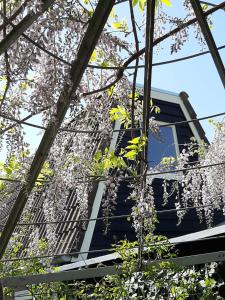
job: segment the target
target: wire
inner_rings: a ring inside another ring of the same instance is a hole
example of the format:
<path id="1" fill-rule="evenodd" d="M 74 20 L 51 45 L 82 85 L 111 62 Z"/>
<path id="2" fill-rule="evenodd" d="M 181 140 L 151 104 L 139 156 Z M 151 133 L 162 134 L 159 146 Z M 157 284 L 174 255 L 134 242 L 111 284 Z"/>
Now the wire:
<path id="1" fill-rule="evenodd" d="M 64 59 L 56 55 L 30 38 L 30 37 L 23 33 L 22 36 L 35 46 L 44 52 L 48 55 L 61 62 L 69 66 L 72 66 L 72 64 Z M 211 52 L 209 51 L 205 51 L 203 52 L 194 54 L 180 58 L 161 62 L 151 64 L 153 65 L 151 66 L 158 66 L 182 61 L 194 58 L 203 55 L 208 54 Z M 126 69 L 130 69 L 137 68 L 134 66 L 128 66 L 124 68 L 125 67 L 119 66 L 101 66 L 88 64 L 87 66 L 88 68 L 103 69 L 116 70 L 121 69 L 125 70 Z M 15 26 L 5 15 L 4 18 L 8 24 L 9 24 L 14 28 Z M 214 7 L 216 6 L 215 4 L 204 2 L 206 1 L 201 1 L 201 2 Z M 123 0 L 115 3 L 115 5 L 122 3 L 127 1 L 128 0 Z M 225 48 L 225 45 L 222 46 L 217 48 L 219 50 Z M 144 68 L 144 65 L 140 65 L 136 67 L 139 68 Z"/>
<path id="2" fill-rule="evenodd" d="M 130 214 L 126 215 L 122 215 L 114 216 L 102 217 L 85 219 L 73 220 L 58 221 L 44 222 L 40 222 L 22 223 L 18 223 L 17 226 L 34 226 L 52 224 L 60 224 L 73 223 L 86 222 L 93 221 L 110 220 L 121 219 L 131 217 L 133 216 Z M 173 212 L 182 211 L 188 211 L 194 209 L 202 209 L 204 208 L 213 206 L 215 204 L 207 204 L 209 205 L 190 206 L 191 207 L 178 208 L 163 210 L 156 211 L 157 214 L 160 215 Z M 221 207 L 225 206 L 225 203 L 222 203 L 218 205 Z"/>
<path id="3" fill-rule="evenodd" d="M 219 113 L 217 114 L 211 115 L 204 117 L 196 118 L 189 120 L 181 121 L 170 123 L 165 124 L 163 125 L 159 125 L 159 127 L 165 127 L 173 125 L 179 125 L 183 124 L 188 123 L 199 121 L 205 120 L 208 119 L 217 117 L 225 115 L 225 112 L 221 112 L 223 113 Z"/>
<path id="4" fill-rule="evenodd" d="M 209 2 L 203 1 L 199 1 L 200 3 L 208 5 L 214 7 L 217 5 Z"/>
<path id="5" fill-rule="evenodd" d="M 159 125 L 159 127 L 167 127 L 173 125 L 179 125 L 193 122 L 200 121 L 225 115 L 225 111 L 221 113 L 215 114 L 203 117 L 187 120 L 169 123 L 163 125 Z M 2 117 L 6 119 L 8 119 L 15 122 L 19 124 L 23 124 L 28 126 L 40 129 L 45 130 L 48 128 L 41 126 L 27 122 L 23 122 L 13 117 L 8 116 L 2 113 L 0 113 L 0 117 Z M 104 128 L 103 130 L 81 130 L 71 129 L 64 127 L 66 128 L 60 128 L 59 131 L 66 132 L 79 133 L 83 134 L 85 133 L 90 134 L 95 133 L 97 133 L 95 134 L 104 132 Z M 140 127 L 136 128 L 127 128 L 115 130 L 112 130 L 112 132 L 119 132 L 134 131 L 138 131 L 142 129 L 143 128 Z M 0 133 L 1 135 L 1 130 Z"/>
<path id="6" fill-rule="evenodd" d="M 18 182 L 18 183 L 22 181 L 18 179 L 13 179 L 2 177 L 0 177 L 0 181 L 14 182 Z"/>
<path id="7" fill-rule="evenodd" d="M 152 64 L 153 67 L 174 63 L 187 60 L 201 56 L 208 54 L 210 54 L 210 51 L 202 51 L 204 52 L 195 53 L 190 55 L 175 59 L 158 62 Z M 104 67 L 96 65 L 89 64 L 88 66 L 89 68 L 100 69 L 118 70 L 123 70 L 134 69 L 137 67 L 135 66 L 128 66 L 124 68 L 123 66 L 106 66 Z M 216 49 L 221 50 L 225 48 L 225 44 L 221 46 Z M 143 68 L 146 66 L 142 65 L 138 65 L 137 68 Z"/>
<path id="8" fill-rule="evenodd" d="M 151 172 L 146 174 L 145 176 L 153 176 L 166 174 L 177 173 L 185 171 L 189 171 L 198 169 L 202 169 L 206 168 L 211 167 L 222 165 L 224 165 L 225 163 L 225 161 L 223 161 L 221 162 L 212 164 L 204 165 L 200 165 L 192 167 L 178 169 L 165 171 L 157 172 Z M 96 177 L 97 182 L 98 181 L 106 181 L 107 179 L 114 178 L 114 176 L 93 176 L 91 177 Z M 120 179 L 124 181 L 129 181 L 133 179 L 137 179 L 142 177 L 142 175 L 137 175 L 136 177 L 132 176 L 127 176 Z M 82 183 L 82 181 L 79 181 L 79 183 Z M 98 177 L 98 180 L 97 179 Z"/>
<path id="9" fill-rule="evenodd" d="M 82 254 L 91 254 L 108 252 L 112 252 L 117 253 L 115 249 L 116 248 L 108 248 L 104 249 L 100 249 L 85 251 L 80 252 L 80 251 L 73 252 L 67 253 L 54 254 L 50 254 L 35 256 L 30 256 L 22 257 L 7 259 L 0 260 L 0 263 L 12 262 L 17 261 L 23 261 L 35 259 L 41 259 L 55 257 L 68 256 L 72 256 Z M 219 235 L 221 236 L 206 237 L 206 238 L 190 240 L 187 241 L 173 242 L 172 243 L 168 241 L 164 242 L 159 242 L 151 243 L 147 245 L 144 245 L 145 248 L 149 246 L 153 246 L 160 247 L 161 245 L 165 245 L 169 246 L 185 244 L 196 242 L 198 242 L 208 240 L 214 240 L 218 239 L 225 238 L 225 235 Z M 138 246 L 133 246 L 126 249 L 129 250 L 134 249 L 138 249 Z M 143 250 L 146 251 L 147 249 Z"/>
<path id="10" fill-rule="evenodd" d="M 165 171 L 148 173 L 144 176 L 153 176 L 166 174 L 177 173 L 185 171 L 189 171 L 199 169 L 204 169 L 209 167 L 213 167 L 223 165 L 225 164 L 225 160 L 221 162 L 212 164 L 205 165 L 201 165 L 185 168 L 178 169 Z M 113 176 L 90 176 L 91 178 L 96 177 L 96 179 L 91 179 L 87 181 L 83 181 L 81 180 L 79 181 L 80 178 L 75 178 L 75 180 L 79 180 L 75 182 L 78 183 L 85 183 L 94 182 L 105 181 L 108 179 L 116 177 L 112 175 Z M 142 177 L 142 175 L 138 175 L 136 176 L 126 176 L 120 179 L 124 181 L 129 181 L 133 179 L 137 179 Z M 35 181 L 40 182 L 49 183 L 49 181 L 39 180 L 37 180 Z M 8 181 L 8 179 L 6 178 L 0 178 L 0 181 Z M 10 181 L 15 182 L 13 181 L 18 182 L 18 180 L 10 179 Z"/>
<path id="11" fill-rule="evenodd" d="M 16 182 L 20 183 L 25 182 L 19 179 L 12 179 L 4 177 L 0 177 L 0 181 L 12 182 Z M 48 183 L 48 181 L 46 180 L 37 179 L 36 182 L 44 183 Z"/>

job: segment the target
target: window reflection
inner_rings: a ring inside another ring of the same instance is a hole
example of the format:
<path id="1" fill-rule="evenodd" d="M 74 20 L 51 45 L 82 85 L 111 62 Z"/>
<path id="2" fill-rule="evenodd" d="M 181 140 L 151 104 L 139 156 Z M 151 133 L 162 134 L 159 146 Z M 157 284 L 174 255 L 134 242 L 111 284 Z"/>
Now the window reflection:
<path id="1" fill-rule="evenodd" d="M 148 167 L 154 167 L 160 163 L 163 157 L 176 157 L 176 151 L 174 138 L 173 131 L 172 127 L 161 127 L 160 134 L 159 136 L 155 136 L 154 134 L 150 133 L 149 134 L 148 155 Z"/>

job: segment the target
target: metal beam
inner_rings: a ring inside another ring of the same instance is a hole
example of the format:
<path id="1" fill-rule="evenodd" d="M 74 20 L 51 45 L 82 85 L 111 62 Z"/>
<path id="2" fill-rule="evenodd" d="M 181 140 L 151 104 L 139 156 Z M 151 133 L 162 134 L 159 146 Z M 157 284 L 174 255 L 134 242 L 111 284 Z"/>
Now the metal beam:
<path id="1" fill-rule="evenodd" d="M 6 287 L 10 287 L 14 289 L 26 286 L 27 285 L 37 284 L 44 283 L 65 281 L 76 280 L 94 278 L 102 277 L 108 275 L 113 275 L 117 273 L 118 275 L 119 271 L 116 265 L 113 266 L 109 266 L 96 268 L 90 268 L 78 270 L 73 270 L 61 272 L 34 275 L 22 276 L 10 277 L 2 279 L 1 280 L 2 285 Z"/>
<path id="2" fill-rule="evenodd" d="M 142 108 L 143 114 L 143 123 L 142 136 L 148 137 L 149 126 L 150 108 L 150 99 L 152 79 L 152 70 L 153 48 L 154 29 L 155 7 L 155 0 L 147 0 L 146 21 L 146 32 L 145 45 L 146 43 L 145 52 L 145 58 L 144 81 L 144 91 Z M 142 154 L 142 159 L 140 165 L 140 174 L 144 176 L 141 184 L 144 191 L 146 183 L 146 171 L 148 167 L 147 163 L 148 159 L 148 138 L 146 144 L 143 149 Z M 143 236 L 143 223 L 142 216 L 140 216 L 141 220 L 139 220 L 140 224 L 141 224 L 140 228 L 139 239 L 139 248 L 138 252 L 140 269 L 142 264 Z"/>
<path id="3" fill-rule="evenodd" d="M 65 83 L 63 90 L 58 99 L 56 113 L 50 122 L 44 134 L 36 152 L 29 171 L 26 177 L 26 180 L 19 193 L 12 209 L 0 238 L 0 260 L 2 257 L 6 248 L 14 229 L 22 213 L 31 191 L 46 159 L 67 111 L 71 102 L 71 97 L 75 92 L 80 83 L 81 79 L 96 45 L 113 6 L 116 0 L 99 0 L 99 1 L 80 46 L 78 50 L 76 60 L 73 62 L 70 75 L 71 83 Z"/>
<path id="4" fill-rule="evenodd" d="M 212 34 L 207 21 L 204 15 L 204 13 L 200 3 L 199 0 L 190 0 L 192 6 L 201 29 L 208 46 L 220 77 L 224 87 L 225 89 L 225 70 L 223 62 L 221 58 L 215 42 Z"/>
<path id="5" fill-rule="evenodd" d="M 53 273 L 33 275 L 8 277 L 4 278 L 0 280 L 3 286 L 8 287 L 14 288 L 19 288 L 23 287 L 27 285 L 45 283 L 64 281 L 77 280 L 102 277 L 108 275 L 121 274 L 121 272 L 118 265 L 112 265 L 114 266 L 109 266 L 93 268 L 88 268 L 77 270 L 73 270 Z M 225 251 L 220 251 L 218 252 L 208 253 L 182 257 L 173 258 L 168 260 L 144 261 L 143 264 L 143 269 L 148 271 L 148 267 L 162 262 L 163 261 L 169 261 L 175 264 L 182 266 L 196 265 L 209 263 L 214 262 L 225 261 Z"/>
<path id="6" fill-rule="evenodd" d="M 144 136 L 148 136 L 149 123 L 150 111 L 150 99 L 151 95 L 152 75 L 152 70 L 153 48 L 154 27 L 155 9 L 155 0 L 150 0 L 148 1 L 147 2 L 147 10 L 146 15 L 147 13 L 146 24 L 146 36 L 145 59 L 144 82 L 143 108 L 143 134 Z M 143 152 L 144 163 L 142 160 L 142 168 L 141 173 L 145 172 L 146 165 L 147 159 L 148 143 L 146 143 L 146 147 L 144 147 Z"/>
<path id="7" fill-rule="evenodd" d="M 11 31 L 0 43 L 0 55 L 2 55 L 18 38 L 35 22 L 47 9 L 51 7 L 51 5 L 56 1 L 54 0 L 45 0 L 42 6 L 42 9 L 36 13 L 31 13 L 29 14 L 20 21 Z"/>

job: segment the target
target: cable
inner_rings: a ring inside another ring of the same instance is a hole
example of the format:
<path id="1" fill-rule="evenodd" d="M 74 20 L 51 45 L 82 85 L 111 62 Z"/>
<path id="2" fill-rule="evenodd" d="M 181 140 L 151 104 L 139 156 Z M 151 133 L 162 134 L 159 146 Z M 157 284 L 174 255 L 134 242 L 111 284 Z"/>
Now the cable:
<path id="1" fill-rule="evenodd" d="M 52 224 L 62 224 L 73 223 L 86 222 L 93 221 L 110 220 L 121 219 L 131 217 L 133 216 L 130 214 L 127 215 L 122 215 L 105 217 L 91 218 L 87 219 L 71 220 L 61 221 L 41 222 L 22 223 L 18 223 L 17 226 L 34 226 Z M 202 209 L 204 208 L 213 206 L 213 204 L 209 204 L 207 205 L 192 206 L 183 208 L 177 208 L 164 210 L 156 211 L 156 214 L 160 215 L 173 212 L 182 211 L 188 211 L 194 209 Z M 218 206 L 222 207 L 225 206 L 225 203 L 222 203 Z"/>
<path id="2" fill-rule="evenodd" d="M 218 166 L 220 165 L 224 165 L 225 163 L 225 161 L 223 161 L 223 162 L 206 165 L 190 167 L 186 168 L 172 170 L 166 171 L 156 172 L 148 173 L 144 176 L 153 176 L 166 174 L 177 173 L 185 171 L 195 170 L 198 169 L 202 169 L 210 167 Z M 106 181 L 107 179 L 114 178 L 114 176 L 95 176 L 97 181 L 97 177 L 98 179 L 98 181 Z M 143 176 L 141 175 L 137 175 L 136 177 L 132 176 L 127 176 L 121 179 L 124 181 L 129 181 L 135 178 L 136 179 L 140 178 Z M 79 182 L 82 183 L 82 181 Z M 93 175 L 92 177 L 94 177 Z"/>
<path id="3" fill-rule="evenodd" d="M 18 183 L 22 181 L 18 179 L 13 179 L 2 177 L 0 177 L 0 181 L 14 182 L 18 182 Z"/>
<path id="4" fill-rule="evenodd" d="M 64 59 L 56 55 L 30 38 L 30 37 L 23 33 L 22 36 L 35 46 L 44 52 L 48 55 L 61 62 L 69 66 L 72 66 L 72 64 Z M 153 66 L 158 66 L 182 61 L 193 58 L 210 53 L 210 51 L 205 51 L 203 52 L 194 54 L 180 58 L 161 62 L 157 63 L 153 63 L 152 67 Z M 102 69 L 106 69 L 113 70 L 124 69 L 122 70 L 128 69 L 132 69 L 136 67 L 134 66 L 128 66 L 124 68 L 125 67 L 120 66 L 116 67 L 117 66 L 100 66 L 88 64 L 87 68 L 88 66 L 89 68 Z M 8 24 L 12 26 L 14 28 L 15 26 L 5 15 L 4 18 Z M 201 1 L 201 2 L 214 7 L 217 5 L 209 3 L 208 3 L 204 1 Z M 127 1 L 128 0 L 123 0 L 115 3 L 115 5 L 122 3 Z M 219 50 L 225 48 L 225 45 L 222 46 L 217 48 Z M 138 68 L 144 68 L 144 65 L 139 65 Z"/>
<path id="5" fill-rule="evenodd" d="M 191 167 L 179 169 L 165 171 L 148 173 L 144 176 L 153 176 L 166 174 L 177 173 L 185 171 L 189 171 L 198 169 L 202 169 L 210 167 L 218 166 L 223 165 L 225 164 L 225 161 L 222 161 L 222 162 L 211 164 L 206 165 L 202 165 Z M 95 177 L 97 179 L 91 179 L 87 181 L 79 181 L 80 178 L 75 178 L 75 180 L 79 180 L 75 182 L 78 183 L 84 183 L 106 181 L 107 179 L 114 178 L 114 176 L 90 176 L 91 178 Z M 129 181 L 135 179 L 141 178 L 142 176 L 143 175 L 139 175 L 135 176 L 127 176 L 120 179 L 124 181 Z M 38 182 L 50 183 L 48 182 L 50 181 L 39 180 L 35 180 Z M 6 178 L 0 178 L 0 181 L 8 181 L 8 179 Z M 18 180 L 16 179 L 10 179 L 10 181 L 15 182 L 13 181 L 18 182 Z"/>
<path id="6" fill-rule="evenodd" d="M 207 119 L 214 118 L 220 116 L 225 115 L 225 111 L 221 113 L 215 114 L 204 117 L 196 118 L 188 120 L 181 121 L 169 123 L 163 125 L 159 125 L 159 127 L 167 127 L 173 125 L 179 125 L 193 122 L 198 121 L 206 120 Z M 0 113 L 0 117 L 2 117 L 6 119 L 8 119 L 15 122 L 19 124 L 23 124 L 28 126 L 40 129 L 45 130 L 48 128 L 41 126 L 27 122 L 21 122 L 21 120 L 19 120 L 13 117 L 8 116 L 4 114 Z M 97 133 L 95 134 L 104 132 L 104 128 L 103 130 L 79 130 L 71 129 L 64 127 L 66 128 L 60 128 L 59 131 L 66 132 L 79 133 L 83 134 L 85 133 L 90 134 L 95 133 Z M 113 132 L 119 132 L 134 131 L 138 131 L 142 129 L 143 128 L 140 127 L 136 128 L 127 128 L 115 130 L 111 131 Z M 1 130 L 0 133 L 1 135 Z"/>
<path id="7" fill-rule="evenodd" d="M 208 54 L 210 54 L 210 51 L 202 51 L 204 52 L 195 53 L 190 55 L 175 59 L 158 62 L 152 64 L 153 67 L 174 63 L 187 60 L 201 56 Z M 137 67 L 135 66 L 128 66 L 124 68 L 123 66 L 106 66 L 104 67 L 96 65 L 89 64 L 88 67 L 90 68 L 97 69 L 101 69 L 118 70 L 123 70 L 134 69 Z M 220 50 L 225 48 L 225 45 L 223 45 L 219 47 L 216 49 Z M 138 65 L 137 68 L 143 68 L 146 66 L 142 65 Z"/>
<path id="8" fill-rule="evenodd" d="M 35 256 L 30 256 L 7 259 L 0 260 L 0 263 L 12 262 L 17 261 L 23 261 L 35 259 L 41 259 L 55 257 L 68 256 L 72 256 L 82 254 L 91 254 L 109 252 L 117 253 L 114 248 L 107 248 L 105 249 L 100 249 L 85 251 L 80 252 L 80 251 L 73 252 L 67 253 L 54 254 L 50 254 Z M 207 237 L 205 238 L 186 241 L 174 242 L 172 243 L 167 241 L 165 242 L 161 242 L 151 243 L 147 245 L 144 245 L 144 247 L 153 246 L 160 247 L 161 245 L 170 246 L 190 243 L 203 241 L 208 240 L 214 240 L 218 239 L 223 238 L 225 237 L 225 235 L 221 235 L 219 236 Z M 131 247 L 127 248 L 127 250 L 136 249 L 138 249 L 138 246 L 133 246 L 135 247 Z M 143 250 L 146 251 L 146 250 L 147 249 Z"/>
<path id="9" fill-rule="evenodd" d="M 203 1 L 199 1 L 200 3 L 214 7 L 217 5 L 209 2 Z"/>
<path id="10" fill-rule="evenodd" d="M 168 123 L 163 125 L 159 125 L 159 127 L 165 127 L 173 125 L 179 125 L 183 124 L 188 123 L 199 121 L 200 121 L 212 118 L 218 117 L 224 115 L 225 115 L 225 112 L 221 112 L 223 113 L 220 113 L 204 117 L 196 118 L 190 120 L 180 121 L 172 123 Z"/>

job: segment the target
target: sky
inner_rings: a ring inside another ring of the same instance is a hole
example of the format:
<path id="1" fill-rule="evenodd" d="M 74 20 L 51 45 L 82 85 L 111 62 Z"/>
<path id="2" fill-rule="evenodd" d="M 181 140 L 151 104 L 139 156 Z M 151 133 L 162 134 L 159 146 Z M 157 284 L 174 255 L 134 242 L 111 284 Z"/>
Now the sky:
<path id="1" fill-rule="evenodd" d="M 153 67 L 152 80 L 152 86 L 158 88 L 178 93 L 184 91 L 189 94 L 189 99 L 198 117 L 202 117 L 222 112 L 225 112 L 225 95 L 223 86 L 210 53 L 196 58 L 171 64 Z M 202 48 L 196 40 L 193 34 L 191 34 L 188 41 L 182 49 L 181 51 L 176 54 L 171 55 L 170 50 L 170 42 L 168 41 L 162 43 L 163 49 L 154 53 L 153 62 L 157 62 L 174 59 L 180 57 L 200 52 Z M 214 13 L 212 19 L 213 22 L 212 33 L 218 47 L 225 44 L 225 11 L 221 10 Z M 165 9 L 172 14 L 178 16 L 178 17 L 184 15 L 184 10 L 181 5 L 182 1 L 180 0 L 171 0 L 172 6 Z M 207 120 L 201 122 L 204 129 L 209 140 L 212 140 L 214 130 Z M 117 8 L 120 16 L 125 15 L 129 16 L 126 4 L 121 4 L 121 8 Z M 137 79 L 138 83 L 144 83 L 144 75 L 143 71 L 140 71 Z M 225 63 L 225 48 L 219 52 L 223 60 Z M 218 4 L 219 1 L 212 0 L 211 3 Z M 214 120 L 222 120 L 222 116 Z M 206 45 L 203 50 L 208 50 Z"/>

